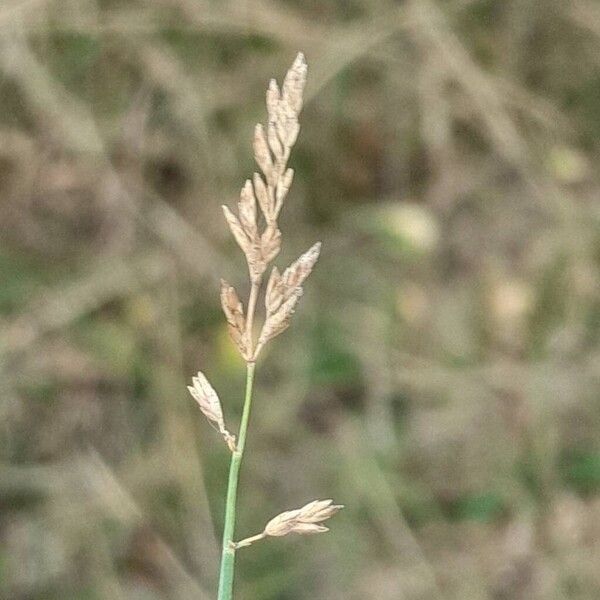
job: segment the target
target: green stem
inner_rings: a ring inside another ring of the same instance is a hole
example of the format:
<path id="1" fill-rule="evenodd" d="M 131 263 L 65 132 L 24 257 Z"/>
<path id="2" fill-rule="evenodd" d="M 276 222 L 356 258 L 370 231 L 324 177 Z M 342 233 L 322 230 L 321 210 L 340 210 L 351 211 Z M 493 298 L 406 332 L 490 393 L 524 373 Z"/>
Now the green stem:
<path id="1" fill-rule="evenodd" d="M 232 455 L 229 473 L 224 524 L 222 557 L 219 582 L 218 600 L 232 600 L 235 559 L 235 550 L 232 545 L 235 526 L 237 490 L 240 468 L 244 450 L 251 405 L 255 363 L 250 361 L 247 366 L 246 393 L 237 446 Z"/>

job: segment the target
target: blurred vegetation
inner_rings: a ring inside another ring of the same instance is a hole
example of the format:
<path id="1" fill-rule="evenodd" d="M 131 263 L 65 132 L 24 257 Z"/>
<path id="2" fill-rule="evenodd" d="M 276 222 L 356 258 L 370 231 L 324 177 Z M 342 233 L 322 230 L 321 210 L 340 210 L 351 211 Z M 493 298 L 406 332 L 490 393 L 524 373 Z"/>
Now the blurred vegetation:
<path id="1" fill-rule="evenodd" d="M 262 359 L 242 484 L 238 535 L 254 534 L 274 514 L 324 496 L 348 505 L 326 536 L 268 541 L 239 554 L 239 599 L 357 599 L 593 600 L 600 597 L 600 176 L 600 6 L 591 0 L 406 0 L 234 1 L 162 0 L 5 0 L 0 5 L 0 412 L 0 595 L 11 600 L 214 598 L 228 455 L 188 396 L 184 385 L 199 368 L 207 372 L 223 399 L 230 424 L 240 416 L 244 373 L 226 331 L 217 300 L 220 275 L 242 287 L 246 269 L 221 218 L 220 204 L 233 203 L 244 179 L 253 172 L 250 139 L 254 122 L 264 120 L 264 91 L 270 76 L 281 77 L 299 49 L 306 53 L 310 70 L 302 133 L 291 162 L 298 174 L 282 220 L 285 247 L 277 262 L 283 266 L 318 238 L 325 248 L 291 328 Z"/>

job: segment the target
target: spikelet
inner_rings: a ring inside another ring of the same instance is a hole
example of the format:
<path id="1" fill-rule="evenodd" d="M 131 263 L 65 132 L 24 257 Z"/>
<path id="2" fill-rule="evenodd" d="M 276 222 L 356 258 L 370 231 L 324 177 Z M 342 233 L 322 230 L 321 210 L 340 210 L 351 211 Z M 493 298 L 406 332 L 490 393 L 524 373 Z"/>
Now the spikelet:
<path id="1" fill-rule="evenodd" d="M 291 186 L 293 180 L 294 172 L 292 168 L 288 168 L 283 176 L 278 181 L 276 188 L 275 194 L 276 198 L 274 214 L 276 219 L 278 216 L 284 201 Z"/>
<path id="2" fill-rule="evenodd" d="M 276 218 L 275 207 L 268 189 L 263 180 L 258 173 L 254 173 L 254 188 L 257 199 L 262 212 L 264 214 L 267 224 L 273 224 Z"/>
<path id="3" fill-rule="evenodd" d="M 216 392 L 202 372 L 198 372 L 197 376 L 193 377 L 192 382 L 193 386 L 187 386 L 190 393 L 199 405 L 200 409 L 210 422 L 216 425 L 223 438 L 232 452 L 235 451 L 235 437 L 226 430 L 220 401 Z"/>
<path id="4" fill-rule="evenodd" d="M 317 242 L 306 252 L 302 255 L 284 271 L 283 276 L 279 273 L 278 269 L 274 267 L 268 282 L 265 298 L 265 304 L 267 316 L 275 314 L 283 303 L 296 293 L 296 290 L 301 287 L 308 276 L 312 271 L 320 253 L 321 243 Z"/>
<path id="5" fill-rule="evenodd" d="M 268 536 L 275 537 L 281 537 L 291 533 L 306 534 L 311 534 L 325 532 L 329 529 L 321 523 L 335 515 L 338 511 L 342 509 L 344 505 L 335 505 L 331 499 L 326 500 L 315 500 L 298 509 L 283 512 L 269 521 L 261 534 L 247 538 L 235 544 L 235 548 L 239 548 L 251 545 L 253 542 Z"/>
<path id="6" fill-rule="evenodd" d="M 275 79 L 271 79 L 266 94 L 266 103 L 269 122 L 274 124 L 277 116 L 277 112 L 278 106 L 280 99 L 280 91 L 277 83 Z"/>
<path id="7" fill-rule="evenodd" d="M 261 239 L 261 257 L 263 261 L 264 269 L 266 269 L 266 265 L 276 257 L 280 250 L 281 246 L 281 232 L 275 225 L 269 225 L 262 234 Z"/>
<path id="8" fill-rule="evenodd" d="M 223 205 L 222 207 L 225 218 L 236 241 L 246 256 L 251 250 L 251 241 L 237 217 L 235 216 L 227 206 Z"/>
<path id="9" fill-rule="evenodd" d="M 280 275 L 278 269 L 274 267 L 268 282 L 265 297 L 266 319 L 260 335 L 254 357 L 256 358 L 264 345 L 269 341 L 287 329 L 296 305 L 303 292 L 302 285 L 312 271 L 320 253 L 321 243 L 317 242 L 308 251 L 303 254 Z"/>
<path id="10" fill-rule="evenodd" d="M 281 305 L 283 301 L 283 295 L 284 289 L 281 276 L 277 267 L 274 266 L 271 273 L 267 286 L 265 294 L 265 305 L 267 316 L 274 313 Z"/>
<path id="11" fill-rule="evenodd" d="M 223 211 L 231 231 L 238 244 L 244 253 L 247 261 L 252 280 L 258 280 L 265 271 L 267 263 L 263 256 L 263 243 L 259 234 L 257 223 L 256 206 L 256 200 L 253 187 L 251 181 L 247 180 L 240 193 L 240 199 L 238 203 L 239 220 L 231 211 L 227 206 L 223 206 Z"/>
<path id="12" fill-rule="evenodd" d="M 250 350 L 248 347 L 245 332 L 246 323 L 243 311 L 243 306 L 234 288 L 227 282 L 221 278 L 221 292 L 220 294 L 222 307 L 228 324 L 228 329 L 230 336 L 245 360 L 249 360 L 250 356 Z"/>
<path id="13" fill-rule="evenodd" d="M 302 294 L 302 288 L 296 288 L 287 300 L 281 304 L 278 310 L 268 316 L 264 324 L 260 334 L 255 355 L 256 358 L 260 350 L 266 343 L 284 331 L 289 327 L 290 321 L 297 303 Z"/>
<path id="14" fill-rule="evenodd" d="M 258 229 L 256 219 L 256 201 L 251 181 L 247 180 L 240 193 L 240 199 L 238 205 L 238 210 L 240 218 L 240 222 L 248 238 L 252 241 L 256 241 L 258 238 Z"/>
<path id="15" fill-rule="evenodd" d="M 301 112 L 303 101 L 303 91 L 306 83 L 307 73 L 307 65 L 303 54 L 299 52 L 292 66 L 285 76 L 282 88 L 282 97 L 296 115 Z"/>
<path id="16" fill-rule="evenodd" d="M 275 159 L 275 163 L 277 164 L 283 160 L 284 156 L 284 147 L 282 143 L 277 134 L 277 131 L 274 122 L 269 122 L 267 126 L 267 138 L 270 149 Z"/>
<path id="17" fill-rule="evenodd" d="M 253 144 L 255 159 L 265 176 L 269 184 L 274 184 L 274 169 L 271 155 L 263 127 L 261 124 L 257 124 L 255 128 Z"/>
<path id="18" fill-rule="evenodd" d="M 312 271 L 320 253 L 321 243 L 317 242 L 307 251 L 303 254 L 283 272 L 282 283 L 286 290 L 292 290 L 301 286 Z"/>

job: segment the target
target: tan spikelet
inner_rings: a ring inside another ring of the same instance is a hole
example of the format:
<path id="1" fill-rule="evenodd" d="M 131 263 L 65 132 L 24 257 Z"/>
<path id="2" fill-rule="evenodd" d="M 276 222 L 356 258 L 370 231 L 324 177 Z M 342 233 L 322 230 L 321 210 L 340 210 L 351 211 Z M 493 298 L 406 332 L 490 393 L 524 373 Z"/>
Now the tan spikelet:
<path id="1" fill-rule="evenodd" d="M 233 235 L 238 244 L 246 256 L 251 252 L 251 241 L 248 237 L 242 225 L 238 219 L 227 206 L 223 205 L 222 207 L 226 220 Z"/>
<path id="2" fill-rule="evenodd" d="M 281 96 L 289 105 L 296 115 L 301 112 L 303 101 L 303 93 L 306 82 L 307 74 L 307 65 L 303 54 L 299 53 L 284 79 Z"/>
<path id="3" fill-rule="evenodd" d="M 253 181 L 254 183 L 254 190 L 260 207 L 268 224 L 273 224 L 276 216 L 275 213 L 275 208 L 273 204 L 271 196 L 261 176 L 255 172 Z"/>
<path id="4" fill-rule="evenodd" d="M 271 79 L 266 94 L 266 103 L 269 122 L 274 124 L 277 116 L 277 112 L 280 99 L 280 91 L 277 83 L 275 79 Z"/>
<path id="5" fill-rule="evenodd" d="M 296 142 L 299 131 L 298 116 L 283 97 L 279 104 L 277 112 L 277 118 L 275 122 L 275 127 L 277 134 L 283 145 L 287 149 L 291 148 Z"/>
<path id="6" fill-rule="evenodd" d="M 261 124 L 257 124 L 255 128 L 254 139 L 254 144 L 253 142 L 255 160 L 259 166 L 270 184 L 274 183 L 273 163 L 268 144 L 265 135 L 264 129 Z"/>
<path id="7" fill-rule="evenodd" d="M 282 278 L 284 286 L 288 289 L 293 289 L 301 286 L 312 271 L 317 260 L 320 254 L 321 247 L 321 243 L 317 242 L 307 251 L 303 254 L 284 271 Z"/>
<path id="8" fill-rule="evenodd" d="M 256 201 L 252 184 L 248 179 L 240 193 L 240 199 L 238 204 L 239 220 L 248 239 L 255 242 L 258 238 L 258 231 L 256 219 Z"/>
<path id="9" fill-rule="evenodd" d="M 244 252 L 252 279 L 255 280 L 260 277 L 267 267 L 267 263 L 263 257 L 263 249 L 264 243 L 259 236 L 256 221 L 256 205 L 251 183 L 248 180 L 241 192 L 239 204 L 240 220 L 235 216 L 227 206 L 223 206 L 223 211 L 231 231 L 239 246 Z M 275 247 L 277 240 L 273 240 L 268 248 L 272 251 Z M 277 245 L 274 255 L 280 250 Z"/>
<path id="10" fill-rule="evenodd" d="M 283 304 L 293 297 L 299 298 L 302 292 L 301 286 L 312 271 L 320 253 L 321 244 L 318 242 L 302 255 L 283 272 L 285 273 L 281 276 L 278 270 L 274 268 L 269 279 L 265 296 L 265 303 L 267 315 L 267 323 L 275 314 L 279 314 L 281 308 Z M 269 338 L 270 339 L 285 329 L 289 323 L 289 314 L 286 325 L 280 330 Z"/>
<path id="11" fill-rule="evenodd" d="M 280 164 L 284 157 L 284 148 L 282 143 L 277 134 L 276 126 L 273 122 L 269 122 L 267 126 L 267 137 L 269 145 L 277 164 Z"/>
<path id="12" fill-rule="evenodd" d="M 228 325 L 228 330 L 231 337 L 244 359 L 249 360 L 250 354 L 245 335 L 246 324 L 243 311 L 243 306 L 234 288 L 222 278 L 221 283 L 221 303 Z"/>
<path id="13" fill-rule="evenodd" d="M 272 314 L 277 311 L 283 301 L 283 295 L 284 289 L 281 276 L 277 267 L 275 266 L 272 270 L 267 286 L 265 296 L 265 306 L 267 315 Z"/>
<path id="14" fill-rule="evenodd" d="M 325 532 L 329 529 L 321 523 L 330 518 L 343 508 L 343 505 L 334 505 L 332 499 L 327 500 L 317 500 L 309 503 L 301 508 L 283 512 L 269 521 L 261 534 L 247 538 L 235 544 L 235 548 L 239 548 L 250 545 L 254 542 L 267 536 L 276 537 L 281 537 L 291 533 L 306 534 L 311 534 Z"/>
<path id="15" fill-rule="evenodd" d="M 261 237 L 261 257 L 264 263 L 265 269 L 267 264 L 275 258 L 279 252 L 281 247 L 281 232 L 275 225 L 268 225 Z"/>
<path id="16" fill-rule="evenodd" d="M 200 409 L 210 422 L 214 423 L 217 427 L 231 451 L 235 451 L 235 437 L 227 431 L 225 426 L 221 404 L 216 392 L 202 372 L 198 372 L 197 376 L 193 377 L 192 381 L 193 385 L 188 387 L 189 392 L 199 405 Z"/>
<path id="17" fill-rule="evenodd" d="M 276 219 L 278 216 L 284 201 L 291 186 L 293 181 L 294 172 L 292 168 L 288 168 L 285 173 L 278 181 L 276 191 L 276 203 L 274 213 Z"/>
<path id="18" fill-rule="evenodd" d="M 255 358 L 266 343 L 284 331 L 289 327 L 290 321 L 297 303 L 302 294 L 302 288 L 296 288 L 290 296 L 279 307 L 275 312 L 267 316 L 258 341 Z"/>

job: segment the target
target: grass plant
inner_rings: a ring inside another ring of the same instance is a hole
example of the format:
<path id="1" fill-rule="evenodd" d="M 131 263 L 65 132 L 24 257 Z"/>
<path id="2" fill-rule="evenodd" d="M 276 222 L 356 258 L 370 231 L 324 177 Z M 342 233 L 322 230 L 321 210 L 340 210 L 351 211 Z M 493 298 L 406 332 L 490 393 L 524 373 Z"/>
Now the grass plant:
<path id="1" fill-rule="evenodd" d="M 278 227 L 278 218 L 295 174 L 288 166 L 288 161 L 299 132 L 299 120 L 307 72 L 307 66 L 303 55 L 299 53 L 280 87 L 275 80 L 271 80 L 266 96 L 268 123 L 266 128 L 259 124 L 255 129 L 253 146 L 255 159 L 262 173 L 254 173 L 253 180 L 247 180 L 241 191 L 237 217 L 228 207 L 223 206 L 225 218 L 235 239 L 245 255 L 249 271 L 250 289 L 246 313 L 235 289 L 226 280 L 221 280 L 221 302 L 231 337 L 247 365 L 246 390 L 242 417 L 237 438 L 227 430 L 219 397 L 203 373 L 199 372 L 188 389 L 206 417 L 222 436 L 231 453 L 224 522 L 218 600 L 230 600 L 233 596 L 233 587 L 236 551 L 266 537 L 279 537 L 291 533 L 310 534 L 328 531 L 322 523 L 343 508 L 329 500 L 315 500 L 297 509 L 285 511 L 270 520 L 262 532 L 237 542 L 234 541 L 239 475 L 245 447 L 251 409 L 256 361 L 265 344 L 286 330 L 302 293 L 302 285 L 312 270 L 319 256 L 321 244 L 316 243 L 280 274 L 276 266 L 272 268 L 264 295 L 265 316 L 258 336 L 254 335 L 255 314 L 265 271 L 280 251 L 282 235 Z"/>

